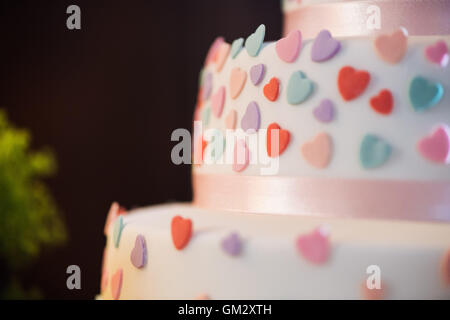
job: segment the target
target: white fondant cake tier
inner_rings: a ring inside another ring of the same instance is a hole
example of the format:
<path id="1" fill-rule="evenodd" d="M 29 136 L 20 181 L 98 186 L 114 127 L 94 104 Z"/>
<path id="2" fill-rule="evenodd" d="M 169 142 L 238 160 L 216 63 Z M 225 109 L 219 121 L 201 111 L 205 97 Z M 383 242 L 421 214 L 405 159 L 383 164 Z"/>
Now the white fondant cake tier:
<path id="1" fill-rule="evenodd" d="M 368 266 L 375 265 L 380 268 L 383 298 L 390 299 L 422 298 L 429 299 L 450 299 L 450 288 L 446 283 L 450 278 L 443 272 L 442 262 L 450 247 L 450 224 L 441 224 L 373 220 L 330 219 L 296 216 L 246 214 L 203 210 L 188 204 L 169 204 L 134 210 L 123 216 L 124 226 L 116 249 L 114 242 L 114 223 L 109 227 L 104 258 L 104 274 L 106 279 L 100 299 L 112 299 L 112 276 L 122 269 L 122 279 L 118 299 L 192 299 L 205 295 L 212 299 L 351 299 L 367 298 L 365 283 L 370 274 L 366 273 Z M 327 227 L 330 248 L 329 255 L 320 263 L 313 263 L 299 250 L 298 237 L 309 233 L 317 227 Z M 177 250 L 174 246 L 171 235 L 171 220 L 178 215 L 192 220 L 192 236 L 183 250 Z M 146 247 L 146 263 L 141 269 L 131 263 L 131 255 L 138 234 L 144 236 Z M 221 242 L 233 232 L 237 232 L 242 240 L 242 250 L 237 256 L 231 256 L 222 248 Z"/>
<path id="2" fill-rule="evenodd" d="M 279 165 L 275 175 L 359 179 L 370 179 L 416 181 L 450 180 L 450 163 L 436 163 L 428 160 L 419 153 L 417 145 L 420 140 L 432 133 L 436 126 L 443 125 L 450 126 L 450 65 L 443 67 L 430 62 L 425 56 L 425 49 L 442 39 L 450 47 L 450 36 L 412 36 L 407 38 L 407 50 L 401 61 L 393 64 L 385 61 L 378 55 L 374 45 L 375 37 L 338 38 L 342 46 L 335 56 L 326 61 L 316 62 L 311 60 L 311 51 L 314 40 L 303 40 L 298 57 L 291 63 L 284 62 L 276 53 L 276 42 L 264 43 L 257 57 L 251 57 L 243 47 L 235 57 L 227 56 L 222 69 L 218 72 L 216 63 L 207 64 L 202 74 L 204 88 L 206 75 L 211 75 L 212 88 L 210 96 L 199 104 L 197 111 L 198 120 L 203 120 L 203 129 L 214 128 L 226 135 L 227 117 L 232 110 L 236 111 L 236 129 L 242 129 L 241 123 L 248 106 L 253 101 L 258 104 L 260 115 L 260 131 L 275 122 L 290 133 L 290 140 L 286 149 L 279 157 Z M 213 163 L 194 167 L 194 172 L 205 174 L 261 175 L 261 168 L 270 167 L 266 149 L 266 134 L 261 134 L 261 148 L 250 150 L 250 165 L 241 172 L 232 171 L 233 164 L 215 164 L 225 161 L 227 154 L 233 153 L 233 147 L 228 145 L 222 156 L 216 159 L 212 157 Z M 444 93 L 438 104 L 419 112 L 413 108 L 409 94 L 412 80 L 419 76 L 442 86 Z M 366 70 L 370 75 L 370 82 L 360 96 L 350 101 L 345 101 L 338 90 L 338 73 L 344 66 L 350 66 L 358 70 Z M 361 165 L 360 154 L 361 143 L 366 134 L 374 135 L 384 140 L 392 149 L 390 156 L 384 164 L 376 168 L 367 169 Z M 301 153 L 301 147 L 320 133 L 326 133 L 331 140 L 330 160 L 327 166 L 318 168 L 307 161 Z M 287 97 L 290 78 L 295 71 L 302 71 L 313 84 L 313 91 L 305 101 L 295 105 L 290 104 Z M 390 114 L 380 114 L 371 107 L 370 100 L 384 89 L 389 89 L 393 98 L 393 108 Z M 230 92 L 230 77 L 234 68 L 240 68 L 247 76 L 241 92 L 236 98 L 232 98 Z M 324 99 L 329 99 L 334 107 L 334 120 L 325 123 L 315 119 L 314 111 Z M 219 117 L 211 113 L 213 96 L 221 87 L 225 87 L 225 99 L 222 112 Z M 264 94 L 264 87 L 274 76 L 280 81 L 279 94 L 275 101 L 268 100 Z M 257 64 L 264 64 L 265 72 L 260 83 L 255 86 L 251 80 L 250 69 Z M 204 157 L 209 157 L 214 148 L 206 146 Z"/>

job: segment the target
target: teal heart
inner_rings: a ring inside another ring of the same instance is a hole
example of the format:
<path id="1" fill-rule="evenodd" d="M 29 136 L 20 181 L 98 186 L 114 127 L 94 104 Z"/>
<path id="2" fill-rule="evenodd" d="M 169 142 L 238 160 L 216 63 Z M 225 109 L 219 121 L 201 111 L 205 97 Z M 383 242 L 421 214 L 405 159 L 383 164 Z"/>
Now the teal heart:
<path id="1" fill-rule="evenodd" d="M 254 33 L 249 36 L 248 37 L 245 42 L 245 47 L 249 55 L 253 57 L 256 57 L 259 53 L 263 43 L 265 35 L 265 25 L 261 24 L 256 30 Z"/>
<path id="2" fill-rule="evenodd" d="M 363 139 L 360 149 L 360 161 L 363 168 L 367 169 L 376 168 L 382 166 L 389 158 L 392 152 L 392 148 L 388 143 L 374 135 L 370 134 L 366 134 Z"/>
<path id="3" fill-rule="evenodd" d="M 212 108 L 208 107 L 204 109 L 202 113 L 202 121 L 204 126 L 207 126 L 209 123 L 211 111 L 211 109 Z"/>
<path id="4" fill-rule="evenodd" d="M 230 53 L 233 60 L 238 54 L 241 51 L 244 41 L 243 37 L 238 39 L 234 40 L 231 46 Z"/>
<path id="5" fill-rule="evenodd" d="M 299 71 L 295 71 L 291 76 L 288 82 L 287 89 L 287 99 L 290 104 L 295 105 L 300 103 L 304 101 L 309 97 L 313 90 L 314 86 L 311 80 L 308 79 L 303 72 Z"/>
<path id="6" fill-rule="evenodd" d="M 219 130 L 216 129 L 213 134 L 212 137 L 210 145 L 212 149 L 211 153 L 211 157 L 216 161 L 221 157 L 224 151 L 225 147 L 225 140 L 222 134 Z"/>
<path id="7" fill-rule="evenodd" d="M 437 82 L 433 82 L 426 79 L 420 76 L 416 76 L 410 83 L 409 92 L 409 96 L 413 107 L 416 112 L 421 112 L 426 110 L 432 107 L 438 103 L 441 99 L 443 95 L 444 90 L 441 84 Z"/>
<path id="8" fill-rule="evenodd" d="M 120 241 L 123 228 L 124 228 L 123 218 L 121 215 L 117 217 L 114 223 L 113 235 L 113 239 L 115 247 L 118 248 Z"/>

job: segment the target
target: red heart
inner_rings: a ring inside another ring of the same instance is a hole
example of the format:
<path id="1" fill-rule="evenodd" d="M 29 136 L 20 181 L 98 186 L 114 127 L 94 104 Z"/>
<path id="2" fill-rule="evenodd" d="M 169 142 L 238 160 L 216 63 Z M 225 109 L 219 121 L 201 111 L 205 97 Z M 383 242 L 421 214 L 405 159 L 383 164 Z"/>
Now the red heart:
<path id="1" fill-rule="evenodd" d="M 360 70 L 356 70 L 349 66 L 345 66 L 339 71 L 338 78 L 338 88 L 340 93 L 344 100 L 349 101 L 357 97 L 364 91 L 368 84 L 370 80 L 370 74 L 366 71 Z"/>
<path id="2" fill-rule="evenodd" d="M 174 216 L 171 222 L 171 233 L 174 246 L 177 250 L 181 250 L 188 244 L 191 237 L 192 231 L 192 221 L 189 219 L 185 219 L 180 216 Z"/>
<path id="3" fill-rule="evenodd" d="M 384 89 L 380 91 L 378 95 L 371 98 L 370 100 L 370 104 L 372 108 L 373 109 L 377 112 L 384 115 L 387 115 L 391 113 L 393 108 L 393 97 L 390 91 L 386 89 Z"/>
<path id="4" fill-rule="evenodd" d="M 268 100 L 273 101 L 277 100 L 278 95 L 279 91 L 279 80 L 275 77 L 274 77 L 264 86 L 263 91 L 265 96 Z"/>
<path id="5" fill-rule="evenodd" d="M 268 126 L 267 131 L 267 138 L 266 136 L 267 144 L 267 152 L 269 157 L 276 157 L 282 154 L 286 148 L 290 140 L 290 135 L 289 131 L 282 129 L 281 128 L 277 123 L 272 123 Z M 274 129 L 278 130 L 278 141 L 273 141 L 273 149 L 275 150 L 272 150 L 272 130 Z"/>

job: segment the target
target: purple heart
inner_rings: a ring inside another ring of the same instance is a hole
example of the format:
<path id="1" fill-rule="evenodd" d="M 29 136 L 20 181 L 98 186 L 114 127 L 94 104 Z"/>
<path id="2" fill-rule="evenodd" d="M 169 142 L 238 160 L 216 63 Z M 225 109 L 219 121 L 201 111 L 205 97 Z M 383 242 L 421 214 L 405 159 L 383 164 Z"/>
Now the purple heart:
<path id="1" fill-rule="evenodd" d="M 325 122 L 329 122 L 333 120 L 334 116 L 334 107 L 332 101 L 328 99 L 323 99 L 320 103 L 313 111 L 313 113 L 315 117 L 318 121 Z"/>
<path id="2" fill-rule="evenodd" d="M 333 38 L 331 34 L 328 30 L 322 30 L 317 36 L 313 44 L 311 52 L 311 59 L 316 62 L 320 62 L 325 61 L 333 57 L 340 49 L 340 42 Z"/>
<path id="3" fill-rule="evenodd" d="M 212 89 L 212 75 L 209 71 L 209 73 L 207 73 L 204 79 L 202 91 L 202 96 L 203 100 L 207 100 L 209 97 L 211 93 Z"/>
<path id="4" fill-rule="evenodd" d="M 255 101 L 251 101 L 248 106 L 245 113 L 241 121 L 241 126 L 244 131 L 251 130 L 257 131 L 259 129 L 260 125 L 260 113 L 258 105 Z"/>
<path id="5" fill-rule="evenodd" d="M 147 259 L 147 252 L 145 240 L 144 236 L 140 235 L 138 235 L 135 241 L 135 245 L 131 253 L 131 261 L 133 265 L 137 268 L 141 268 L 145 266 Z"/>
<path id="6" fill-rule="evenodd" d="M 228 254 L 232 256 L 236 256 L 239 255 L 242 249 L 242 242 L 238 234 L 236 233 L 231 233 L 231 234 L 222 240 L 221 245 L 223 250 Z"/>
<path id="7" fill-rule="evenodd" d="M 264 75 L 265 69 L 265 68 L 264 64 L 259 64 L 252 66 L 250 70 L 250 75 L 251 81 L 255 86 L 259 84 L 262 80 Z"/>

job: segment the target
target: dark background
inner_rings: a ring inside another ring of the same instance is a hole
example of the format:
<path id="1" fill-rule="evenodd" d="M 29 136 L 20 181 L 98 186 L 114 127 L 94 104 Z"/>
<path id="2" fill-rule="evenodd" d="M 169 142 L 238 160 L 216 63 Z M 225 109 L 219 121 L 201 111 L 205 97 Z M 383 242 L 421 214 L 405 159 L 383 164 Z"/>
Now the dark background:
<path id="1" fill-rule="evenodd" d="M 236 38 L 249 36 L 261 22 L 266 25 L 266 40 L 276 40 L 281 34 L 282 19 L 279 0 L 224 0 L 154 1 L 134 0 L 124 1 L 76 0 L 8 1 L 2 0 L 0 6 L 0 107 L 6 109 L 10 119 L 16 126 L 29 128 L 33 135 L 33 148 L 48 146 L 55 151 L 58 162 L 58 174 L 48 182 L 68 228 L 69 238 L 65 246 L 57 248 L 47 248 L 35 264 L 30 266 L 24 276 L 26 286 L 39 286 L 45 298 L 60 299 L 92 299 L 99 291 L 101 261 L 104 244 L 103 226 L 108 209 L 113 200 L 127 207 L 144 206 L 170 201 L 187 201 L 191 200 L 190 166 L 175 166 L 170 160 L 170 152 L 174 143 L 170 141 L 171 132 L 177 128 L 191 128 L 191 121 L 197 93 L 198 75 L 210 44 L 219 35 L 224 36 L 229 43 Z M 82 289 L 69 291 L 66 287 L 66 267 L 72 264 L 79 265 L 82 272 Z M 66 9 L 71 3 L 81 7 L 81 30 L 67 30 L 66 25 Z"/>

